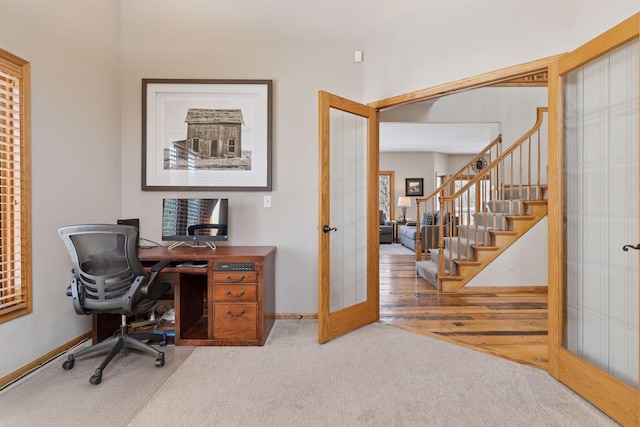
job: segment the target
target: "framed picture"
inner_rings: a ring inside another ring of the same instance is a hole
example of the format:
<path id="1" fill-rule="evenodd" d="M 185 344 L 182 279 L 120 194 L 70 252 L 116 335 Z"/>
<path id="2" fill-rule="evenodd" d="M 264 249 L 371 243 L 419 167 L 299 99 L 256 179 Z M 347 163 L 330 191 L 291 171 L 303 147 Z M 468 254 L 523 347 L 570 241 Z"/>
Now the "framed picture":
<path id="1" fill-rule="evenodd" d="M 421 197 L 423 196 L 423 178 L 405 178 L 405 192 L 406 196 L 410 196 Z"/>
<path id="2" fill-rule="evenodd" d="M 226 80 L 142 79 L 142 190 L 175 191 L 271 191 L 272 136 L 272 80 Z"/>

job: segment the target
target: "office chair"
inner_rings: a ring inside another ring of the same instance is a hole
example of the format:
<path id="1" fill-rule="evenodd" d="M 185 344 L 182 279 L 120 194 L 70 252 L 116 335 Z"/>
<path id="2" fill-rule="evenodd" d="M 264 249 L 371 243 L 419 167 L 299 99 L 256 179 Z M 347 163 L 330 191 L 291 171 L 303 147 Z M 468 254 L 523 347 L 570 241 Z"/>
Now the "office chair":
<path id="1" fill-rule="evenodd" d="M 58 232 L 70 253 L 73 264 L 73 278 L 65 293 L 73 298 L 73 306 L 78 314 L 85 315 L 106 313 L 122 315 L 119 334 L 68 356 L 63 365 L 64 370 L 73 369 L 75 358 L 100 351 L 109 350 L 108 354 L 90 379 L 91 384 L 96 385 L 101 382 L 103 370 L 118 352 L 126 354 L 131 347 L 157 356 L 155 363 L 156 367 L 162 367 L 164 363 L 164 353 L 142 341 L 151 340 L 159 340 L 161 346 L 166 345 L 166 334 L 142 333 L 129 333 L 128 316 L 149 312 L 155 304 L 172 286 L 168 283 L 154 283 L 156 276 L 172 260 L 164 260 L 152 266 L 150 275 L 146 273 L 137 255 L 137 241 L 138 233 L 136 227 L 125 225 L 77 225 L 60 228 Z"/>

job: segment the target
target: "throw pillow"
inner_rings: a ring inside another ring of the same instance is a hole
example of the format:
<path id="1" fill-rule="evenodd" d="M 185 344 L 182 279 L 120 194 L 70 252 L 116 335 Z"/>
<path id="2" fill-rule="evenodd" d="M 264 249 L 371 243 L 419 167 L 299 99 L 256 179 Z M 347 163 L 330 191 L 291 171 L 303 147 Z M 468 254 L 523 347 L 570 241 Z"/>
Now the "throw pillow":
<path id="1" fill-rule="evenodd" d="M 434 216 L 432 212 L 425 212 L 423 215 L 423 217 L 421 223 L 422 226 L 427 225 L 433 225 L 434 221 Z"/>

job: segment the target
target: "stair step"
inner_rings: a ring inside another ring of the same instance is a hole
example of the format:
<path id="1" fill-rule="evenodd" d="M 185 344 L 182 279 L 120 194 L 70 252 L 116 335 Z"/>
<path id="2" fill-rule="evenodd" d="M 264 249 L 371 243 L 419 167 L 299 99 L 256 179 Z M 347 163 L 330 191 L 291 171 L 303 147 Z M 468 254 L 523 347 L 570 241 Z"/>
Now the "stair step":
<path id="1" fill-rule="evenodd" d="M 507 219 L 509 214 L 502 213 L 482 212 L 477 212 L 475 215 L 475 225 L 493 229 L 496 230 L 508 230 Z"/>
<path id="2" fill-rule="evenodd" d="M 460 237 L 444 237 L 445 245 L 445 253 L 451 252 L 456 253 L 461 253 L 463 258 L 469 258 L 473 256 L 473 251 L 472 247 L 477 244 L 472 240 Z"/>
<path id="3" fill-rule="evenodd" d="M 467 239 L 475 242 L 478 244 L 486 244 L 491 242 L 491 236 L 490 232 L 492 229 L 487 227 L 474 225 L 464 225 L 459 227 L 458 231 L 459 237 Z"/>
<path id="4" fill-rule="evenodd" d="M 491 200 L 486 203 L 487 208 L 490 212 L 499 213 L 505 213 L 513 215 L 519 215 L 525 212 L 525 208 L 523 200 L 515 199 L 511 200 Z"/>
<path id="5" fill-rule="evenodd" d="M 520 186 L 508 187 L 504 189 L 504 198 L 507 199 L 538 200 L 543 200 L 546 186 L 532 185 L 524 185 Z"/>
<path id="6" fill-rule="evenodd" d="M 445 260 L 445 274 L 457 274 L 456 265 L 455 263 L 459 255 L 461 260 L 466 260 L 465 256 L 456 252 L 445 250 L 443 255 Z M 436 265 L 436 270 L 439 259 L 438 249 L 430 249 L 429 251 L 432 262 Z M 454 271 L 450 271 L 450 267 L 452 267 Z"/>
<path id="7" fill-rule="evenodd" d="M 417 274 L 436 288 L 438 288 L 438 269 L 437 264 L 432 261 L 417 261 L 416 264 Z"/>

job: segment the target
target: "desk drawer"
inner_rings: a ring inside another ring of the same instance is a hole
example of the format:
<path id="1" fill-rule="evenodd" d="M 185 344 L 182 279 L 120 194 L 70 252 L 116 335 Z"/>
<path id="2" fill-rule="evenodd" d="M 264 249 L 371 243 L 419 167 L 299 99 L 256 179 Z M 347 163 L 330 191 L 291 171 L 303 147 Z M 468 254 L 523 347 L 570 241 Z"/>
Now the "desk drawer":
<path id="1" fill-rule="evenodd" d="M 246 302 L 244 301 L 255 302 L 257 299 L 256 284 L 246 284 L 242 285 L 234 284 L 214 284 L 214 301 L 217 302 L 223 301 L 230 302 Z"/>
<path id="2" fill-rule="evenodd" d="M 257 272 L 236 272 L 228 271 L 226 272 L 213 272 L 213 281 L 217 283 L 257 283 Z"/>
<path id="3" fill-rule="evenodd" d="M 257 304 L 214 304 L 214 310 L 215 314 L 214 321 L 214 339 L 224 339 L 253 340 L 257 339 Z"/>

